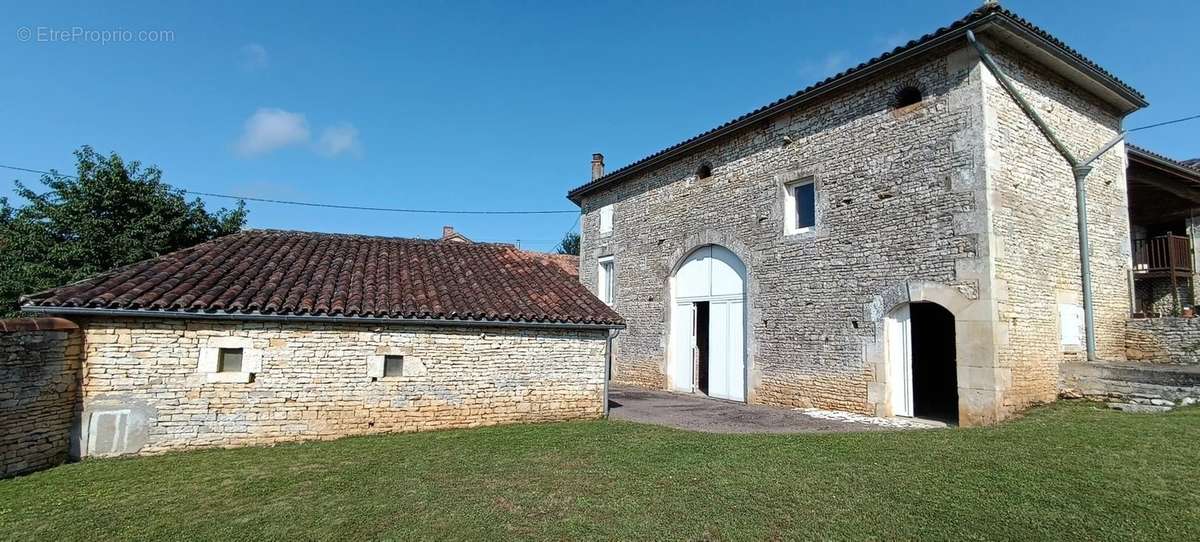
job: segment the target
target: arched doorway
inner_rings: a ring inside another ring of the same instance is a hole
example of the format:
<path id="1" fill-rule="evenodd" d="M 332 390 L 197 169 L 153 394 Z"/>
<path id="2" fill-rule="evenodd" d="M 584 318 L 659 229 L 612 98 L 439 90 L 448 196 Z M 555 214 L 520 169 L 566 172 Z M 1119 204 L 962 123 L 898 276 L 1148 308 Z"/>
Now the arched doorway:
<path id="1" fill-rule="evenodd" d="M 955 323 L 953 314 L 942 306 L 929 302 L 904 303 L 891 312 L 886 323 L 886 335 L 888 359 L 888 385 L 890 406 L 894 415 L 924 418 L 957 424 L 958 420 L 958 406 Z"/>
<path id="2" fill-rule="evenodd" d="M 737 401 L 745 401 L 745 310 L 746 268 L 740 259 L 729 250 L 717 245 L 708 245 L 699 248 L 684 258 L 671 278 L 671 322 L 668 364 L 668 379 L 671 390 L 691 393 L 698 391 L 714 397 Z"/>

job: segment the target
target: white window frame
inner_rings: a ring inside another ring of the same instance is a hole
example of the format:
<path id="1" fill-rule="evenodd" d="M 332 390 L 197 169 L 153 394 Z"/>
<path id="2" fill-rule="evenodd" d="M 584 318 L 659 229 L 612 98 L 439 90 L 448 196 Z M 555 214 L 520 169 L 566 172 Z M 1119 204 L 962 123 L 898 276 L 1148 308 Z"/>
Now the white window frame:
<path id="1" fill-rule="evenodd" d="M 254 374 L 262 370 L 263 355 L 261 350 L 254 348 L 253 340 L 245 337 L 218 336 L 220 337 L 210 337 L 200 349 L 197 367 L 197 373 L 203 374 L 207 383 L 250 383 L 254 378 Z M 240 372 L 220 372 L 220 349 L 242 349 L 242 364 Z"/>
<path id="2" fill-rule="evenodd" d="M 784 227 L 786 236 L 813 232 L 819 222 L 819 187 L 815 179 L 811 177 L 807 177 L 784 184 Z M 814 194 L 813 203 L 813 211 L 814 225 L 801 227 L 798 224 L 797 205 L 795 193 L 795 189 L 805 185 L 812 185 Z"/>
<path id="3" fill-rule="evenodd" d="M 613 230 L 613 223 L 614 213 L 613 204 L 603 205 L 599 210 L 599 231 L 600 235 L 610 235 Z"/>
<path id="4" fill-rule="evenodd" d="M 613 256 L 606 256 L 598 259 L 597 276 L 597 296 L 605 303 L 611 307 L 615 301 L 615 279 L 614 281 L 615 269 L 614 260 Z"/>

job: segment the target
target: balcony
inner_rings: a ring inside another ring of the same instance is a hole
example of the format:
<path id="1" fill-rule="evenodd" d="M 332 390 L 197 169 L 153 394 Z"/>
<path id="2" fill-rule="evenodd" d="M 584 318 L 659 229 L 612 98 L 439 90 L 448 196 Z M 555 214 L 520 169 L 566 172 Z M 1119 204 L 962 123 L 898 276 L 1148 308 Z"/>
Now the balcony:
<path id="1" fill-rule="evenodd" d="M 1189 237 L 1170 234 L 1151 238 L 1134 240 L 1133 261 L 1133 270 L 1136 277 L 1183 277 L 1191 275 L 1193 271 L 1193 261 Z"/>

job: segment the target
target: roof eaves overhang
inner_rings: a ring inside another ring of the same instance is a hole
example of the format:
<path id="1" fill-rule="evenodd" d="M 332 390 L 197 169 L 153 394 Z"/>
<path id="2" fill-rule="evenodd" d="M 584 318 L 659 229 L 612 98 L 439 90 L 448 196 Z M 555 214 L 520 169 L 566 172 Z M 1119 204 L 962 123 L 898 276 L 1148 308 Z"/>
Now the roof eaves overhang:
<path id="1" fill-rule="evenodd" d="M 580 186 L 568 192 L 567 199 L 580 206 L 584 196 L 616 184 L 632 176 L 685 155 L 705 145 L 777 115 L 823 98 L 831 94 L 956 40 L 964 40 L 967 31 L 993 36 L 1055 69 L 1072 81 L 1114 106 L 1123 116 L 1145 106 L 1149 103 L 1134 90 L 1113 79 L 1113 77 L 1082 61 L 1070 50 L 1006 16 L 1003 11 L 992 11 L 942 34 L 918 43 L 847 74 L 754 113 L 652 156 L 618 170 L 609 175 Z"/>
<path id="2" fill-rule="evenodd" d="M 71 307 L 24 305 L 22 311 L 31 313 L 60 316 L 160 318 L 206 320 L 338 323 L 352 323 L 384 325 L 473 327 L 477 328 L 529 328 L 583 330 L 604 330 L 625 329 L 623 324 L 556 322 L 480 320 L 465 320 L 426 318 L 361 317 L 333 315 L 303 315 L 248 313 L 193 312 L 137 309 L 116 309 L 85 307 Z"/>
<path id="3" fill-rule="evenodd" d="M 1167 159 L 1131 146 L 1127 146 L 1127 152 L 1130 160 L 1168 174 L 1183 177 L 1197 183 L 1200 183 L 1200 171 L 1184 166 Z"/>
<path id="4" fill-rule="evenodd" d="M 984 28 L 996 14 L 989 14 L 981 19 L 907 49 L 834 80 L 738 120 L 734 122 L 621 171 L 617 174 L 579 187 L 568 193 L 568 199 L 579 205 L 585 195 L 621 181 L 633 175 L 686 154 L 698 148 L 764 120 L 822 98 L 887 70 L 906 61 L 958 39 L 965 39 L 965 30 Z"/>
<path id="5" fill-rule="evenodd" d="M 1089 92 L 1115 107 L 1120 114 L 1127 115 L 1148 105 L 1148 101 L 1131 88 L 1122 84 L 1093 66 L 1081 61 L 1077 55 L 1029 28 L 1004 17 L 999 17 L 992 21 L 990 26 L 999 31 L 994 34 L 1001 40 L 1041 63 L 1049 67 Z"/>

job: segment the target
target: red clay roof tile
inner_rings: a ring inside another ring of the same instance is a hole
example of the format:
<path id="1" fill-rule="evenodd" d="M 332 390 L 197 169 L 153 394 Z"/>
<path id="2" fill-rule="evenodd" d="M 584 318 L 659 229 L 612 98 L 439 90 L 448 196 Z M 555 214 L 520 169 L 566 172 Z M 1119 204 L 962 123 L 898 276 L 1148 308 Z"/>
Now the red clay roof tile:
<path id="1" fill-rule="evenodd" d="M 578 282 L 577 266 L 558 256 L 526 252 L 508 245 L 471 243 L 287 231 L 251 230 L 221 238 L 25 298 L 25 307 L 58 307 L 230 314 L 256 314 L 588 324 L 610 326 L 622 325 L 621 317 Z"/>

